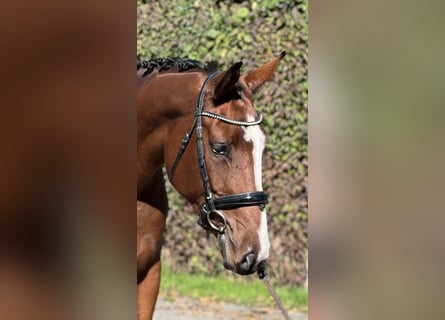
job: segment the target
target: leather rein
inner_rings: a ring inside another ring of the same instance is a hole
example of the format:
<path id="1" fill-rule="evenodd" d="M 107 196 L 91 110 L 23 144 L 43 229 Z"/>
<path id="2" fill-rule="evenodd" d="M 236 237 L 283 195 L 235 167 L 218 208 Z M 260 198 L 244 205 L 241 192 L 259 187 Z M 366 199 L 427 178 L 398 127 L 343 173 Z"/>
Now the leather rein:
<path id="1" fill-rule="evenodd" d="M 212 112 L 203 111 L 204 91 L 208 83 L 220 73 L 220 71 L 215 71 L 208 76 L 201 87 L 195 107 L 194 120 L 191 129 L 185 135 L 182 140 L 175 160 L 168 175 L 171 182 L 174 174 L 174 173 L 196 127 L 197 145 L 198 161 L 200 172 L 205 194 L 205 202 L 201 206 L 201 216 L 198 222 L 205 230 L 212 229 L 220 234 L 224 234 L 227 224 L 226 217 L 218 210 L 230 210 L 242 207 L 251 206 L 259 206 L 263 210 L 267 201 L 267 195 L 262 191 L 255 191 L 223 196 L 216 198 L 213 195 L 205 162 L 203 139 L 202 116 L 221 121 L 231 125 L 244 126 L 244 127 L 258 125 L 262 122 L 262 116 L 260 113 L 257 119 L 246 122 L 233 120 Z M 222 220 L 223 226 L 216 226 L 211 220 L 210 215 L 214 214 Z"/>

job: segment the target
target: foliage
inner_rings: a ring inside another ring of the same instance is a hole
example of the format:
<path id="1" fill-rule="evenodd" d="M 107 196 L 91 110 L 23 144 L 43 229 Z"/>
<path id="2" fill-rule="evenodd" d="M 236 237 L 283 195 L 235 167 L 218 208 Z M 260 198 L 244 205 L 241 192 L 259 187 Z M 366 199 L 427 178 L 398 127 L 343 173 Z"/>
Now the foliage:
<path id="1" fill-rule="evenodd" d="M 276 56 L 284 49 L 288 54 L 280 64 L 274 76 L 255 97 L 256 108 L 265 115 L 265 127 L 268 137 L 268 143 L 265 152 L 263 170 L 264 188 L 269 197 L 268 213 L 271 244 L 271 254 L 268 271 L 273 282 L 303 285 L 306 278 L 305 260 L 307 247 L 307 173 L 307 102 L 308 94 L 307 75 L 308 53 L 307 0 L 216 1 L 186 0 L 151 2 L 138 1 L 137 44 L 138 59 L 157 57 L 175 56 L 205 61 L 218 61 L 221 69 L 227 69 L 233 62 L 244 61 L 242 72 L 248 71 Z M 163 258 L 174 271 L 203 272 L 214 275 L 224 272 L 216 242 L 195 224 L 197 217 L 191 213 L 191 208 L 169 187 L 170 212 Z"/>

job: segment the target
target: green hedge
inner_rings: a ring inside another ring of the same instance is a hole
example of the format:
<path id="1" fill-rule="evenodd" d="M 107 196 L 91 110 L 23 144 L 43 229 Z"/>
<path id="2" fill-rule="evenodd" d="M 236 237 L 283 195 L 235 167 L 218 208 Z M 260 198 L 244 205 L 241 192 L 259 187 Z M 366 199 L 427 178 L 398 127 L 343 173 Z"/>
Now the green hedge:
<path id="1" fill-rule="evenodd" d="M 272 280 L 281 284 L 302 285 L 306 277 L 305 258 L 307 247 L 307 100 L 308 96 L 307 75 L 308 53 L 307 1 L 274 0 L 250 1 L 194 1 L 179 0 L 175 1 L 146 2 L 138 0 L 137 45 L 138 60 L 154 57 L 176 56 L 204 61 L 218 61 L 221 69 L 228 68 L 233 62 L 244 61 L 242 71 L 246 72 L 276 56 L 283 50 L 287 50 L 287 55 L 280 64 L 274 76 L 255 97 L 255 106 L 265 115 L 265 128 L 269 138 L 264 157 L 263 175 L 264 187 L 269 197 L 268 213 L 271 244 L 271 254 L 268 270 Z M 172 270 L 218 274 L 223 271 L 216 240 L 209 236 L 195 224 L 197 216 L 191 213 L 191 207 L 169 187 L 170 211 L 164 250 L 164 260 Z"/>

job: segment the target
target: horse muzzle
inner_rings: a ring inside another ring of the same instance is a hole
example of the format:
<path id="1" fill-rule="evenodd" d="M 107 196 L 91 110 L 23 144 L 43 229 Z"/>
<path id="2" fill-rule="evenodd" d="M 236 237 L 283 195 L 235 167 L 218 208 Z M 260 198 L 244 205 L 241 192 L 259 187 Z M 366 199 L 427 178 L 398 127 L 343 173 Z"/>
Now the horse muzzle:
<path id="1" fill-rule="evenodd" d="M 235 265 L 235 272 L 241 275 L 246 275 L 251 274 L 257 271 L 257 256 L 258 255 L 253 252 L 248 252 L 248 253 L 244 255 L 240 261 Z"/>
<path id="2" fill-rule="evenodd" d="M 258 206 L 262 213 L 267 202 L 267 197 L 265 193 L 261 191 L 255 191 L 223 196 L 215 198 L 210 194 L 211 196 L 207 198 L 205 203 L 201 205 L 201 216 L 197 223 L 207 230 L 213 232 L 218 238 L 224 267 L 241 275 L 246 275 L 251 274 L 257 271 L 259 264 L 263 261 L 258 261 L 259 253 L 254 251 L 251 246 L 246 246 L 246 252 L 239 258 L 233 258 L 241 256 L 238 253 L 228 252 L 228 247 L 237 247 L 236 242 L 228 246 L 227 240 L 230 239 L 227 221 L 223 211 L 226 210 L 231 210 L 244 207 Z"/>
<path id="3" fill-rule="evenodd" d="M 226 269 L 234 272 L 240 275 L 248 275 L 257 272 L 260 265 L 262 265 L 267 260 L 258 261 L 258 253 L 256 253 L 252 250 L 248 250 L 238 261 L 229 262 L 229 259 L 227 249 L 227 242 L 226 235 L 227 234 L 223 233 L 218 235 L 219 244 L 223 260 L 223 264 Z"/>

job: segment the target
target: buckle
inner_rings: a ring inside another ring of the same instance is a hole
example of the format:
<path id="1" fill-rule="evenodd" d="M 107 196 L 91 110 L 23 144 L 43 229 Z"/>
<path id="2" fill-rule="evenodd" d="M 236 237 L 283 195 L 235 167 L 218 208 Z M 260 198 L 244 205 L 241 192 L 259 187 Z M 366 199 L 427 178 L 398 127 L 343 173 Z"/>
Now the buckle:
<path id="1" fill-rule="evenodd" d="M 208 230 L 209 227 L 221 234 L 224 234 L 227 224 L 227 222 L 225 217 L 221 212 L 217 210 L 213 210 L 213 211 L 208 209 L 207 204 L 203 204 L 201 208 L 201 217 L 198 221 L 198 224 L 206 230 Z M 218 227 L 218 226 L 213 223 L 210 216 L 212 214 L 214 214 L 222 221 L 223 225 Z"/>

